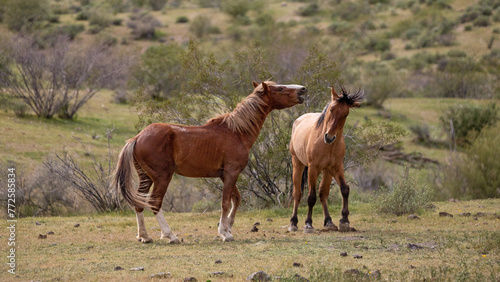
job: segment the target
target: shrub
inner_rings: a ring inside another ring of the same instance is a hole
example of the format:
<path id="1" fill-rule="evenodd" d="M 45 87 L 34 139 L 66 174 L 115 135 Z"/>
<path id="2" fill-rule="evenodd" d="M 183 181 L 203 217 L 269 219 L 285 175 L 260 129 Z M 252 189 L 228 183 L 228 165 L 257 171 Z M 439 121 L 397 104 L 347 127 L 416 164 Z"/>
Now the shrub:
<path id="1" fill-rule="evenodd" d="M 333 34 L 344 34 L 348 32 L 351 28 L 352 25 L 349 23 L 345 21 L 337 21 L 330 24 L 327 29 L 328 33 Z"/>
<path id="2" fill-rule="evenodd" d="M 447 56 L 453 58 L 460 58 L 465 57 L 468 55 L 463 51 L 454 49 L 449 51 L 448 50 Z"/>
<path id="3" fill-rule="evenodd" d="M 364 75 L 363 88 L 366 94 L 366 101 L 368 105 L 372 105 L 378 108 L 382 108 L 384 103 L 389 97 L 397 95 L 401 91 L 402 87 L 403 79 L 400 74 L 383 65 L 378 66 L 374 65 L 367 68 L 368 69 Z"/>
<path id="4" fill-rule="evenodd" d="M 16 116 L 22 118 L 27 116 L 28 106 L 27 104 L 21 101 L 15 101 L 11 106 L 13 111 Z"/>
<path id="5" fill-rule="evenodd" d="M 181 16 L 176 19 L 176 23 L 185 23 L 189 22 L 189 19 L 185 16 Z"/>
<path id="6" fill-rule="evenodd" d="M 390 40 L 388 39 L 381 39 L 373 37 L 368 37 L 368 38 L 364 45 L 365 49 L 371 51 L 379 51 L 381 52 L 390 50 L 391 46 Z"/>
<path id="7" fill-rule="evenodd" d="M 465 31 L 471 31 L 472 30 L 472 26 L 470 25 L 466 25 L 464 28 Z"/>
<path id="8" fill-rule="evenodd" d="M 153 11 L 158 11 L 160 10 L 167 4 L 168 0 L 149 0 L 147 1 L 149 5 Z"/>
<path id="9" fill-rule="evenodd" d="M 222 0 L 221 3 L 221 10 L 235 19 L 239 17 L 247 16 L 246 15 L 246 13 L 250 10 L 251 6 L 250 7 L 250 2 L 245 0 Z"/>
<path id="10" fill-rule="evenodd" d="M 360 16 L 370 14 L 370 6 L 363 1 L 343 1 L 338 5 L 336 5 L 332 15 L 333 17 L 337 17 L 337 16 L 346 21 L 353 21 L 359 18 Z"/>
<path id="11" fill-rule="evenodd" d="M 97 26 L 102 29 L 101 30 L 105 28 L 110 26 L 112 24 L 112 20 L 108 13 L 100 12 L 94 12 L 90 14 L 89 19 L 89 25 L 93 25 Z"/>
<path id="12" fill-rule="evenodd" d="M 201 38 L 208 34 L 209 34 L 210 29 L 211 25 L 211 21 L 209 17 L 202 15 L 198 15 L 198 16 L 194 18 L 190 24 L 189 29 L 189 31 L 196 35 L 196 37 Z"/>
<path id="13" fill-rule="evenodd" d="M 9 29 L 13 31 L 21 31 L 26 29 L 31 30 L 36 29 L 40 24 L 48 19 L 48 15 L 50 15 L 50 8 L 48 0 L 17 0 L 13 1 L 8 1 L 5 3 L 3 19 Z"/>
<path id="14" fill-rule="evenodd" d="M 221 0 L 198 0 L 198 5 L 203 8 L 217 8 L 221 6 Z"/>
<path id="15" fill-rule="evenodd" d="M 375 196 L 373 204 L 375 209 L 378 213 L 400 216 L 406 214 L 418 213 L 424 209 L 426 205 L 430 202 L 432 194 L 424 187 L 417 187 L 417 178 L 415 173 L 410 173 L 408 168 L 407 168 L 404 176 L 390 188 L 384 187 L 374 194 Z"/>
<path id="16" fill-rule="evenodd" d="M 76 19 L 76 20 L 81 21 L 85 21 L 89 19 L 89 13 L 87 12 L 81 12 L 77 14 Z"/>
<path id="17" fill-rule="evenodd" d="M 121 26 L 123 21 L 123 20 L 119 18 L 115 18 L 114 20 L 113 18 L 112 24 L 116 26 Z"/>
<path id="18" fill-rule="evenodd" d="M 319 6 L 315 3 L 312 3 L 310 4 L 304 8 L 301 8 L 298 12 L 299 15 L 304 17 L 308 17 L 317 14 L 319 10 Z"/>
<path id="19" fill-rule="evenodd" d="M 161 27 L 161 23 L 152 15 L 148 13 L 144 13 L 140 11 L 133 13 L 130 17 L 131 21 L 127 22 L 127 26 L 133 30 L 131 32 L 135 40 L 144 39 L 156 39 L 155 32 L 157 27 Z"/>
<path id="20" fill-rule="evenodd" d="M 414 124 L 409 127 L 410 131 L 415 135 L 414 142 L 425 145 L 429 145 L 434 142 L 433 141 L 430 134 L 430 130 L 428 125 L 426 124 Z"/>
<path id="21" fill-rule="evenodd" d="M 500 134 L 498 134 L 500 127 L 500 123 L 496 123 L 496 125 L 484 128 L 477 138 L 465 151 L 463 155 L 456 155 L 452 156 L 447 164 L 442 169 L 437 182 L 437 187 L 445 192 L 445 196 L 463 199 L 492 198 L 496 198 L 500 197 L 500 174 L 497 172 L 500 171 L 500 159 L 497 155 L 498 149 L 498 144 L 500 144 Z"/>
<path id="22" fill-rule="evenodd" d="M 473 25 L 476 26 L 481 27 L 485 27 L 491 25 L 490 21 L 488 16 L 480 16 L 473 21 Z"/>
<path id="23" fill-rule="evenodd" d="M 446 132 L 453 132 L 450 137 L 455 140 L 458 145 L 462 145 L 471 144 L 477 134 L 480 133 L 483 128 L 495 124 L 499 119 L 498 110 L 495 103 L 491 103 L 485 106 L 474 106 L 469 104 L 465 105 L 450 106 L 440 118 L 440 123 Z"/>

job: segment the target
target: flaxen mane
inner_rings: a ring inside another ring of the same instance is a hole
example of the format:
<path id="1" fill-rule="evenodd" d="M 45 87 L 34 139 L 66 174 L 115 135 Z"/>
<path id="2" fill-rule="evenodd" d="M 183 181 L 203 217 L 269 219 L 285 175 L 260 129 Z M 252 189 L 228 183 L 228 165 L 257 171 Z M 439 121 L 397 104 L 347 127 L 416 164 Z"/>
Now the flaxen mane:
<path id="1" fill-rule="evenodd" d="M 262 85 L 258 85 L 255 89 L 253 93 L 240 102 L 237 106 L 232 112 L 219 115 L 211 120 L 222 120 L 222 123 L 226 123 L 229 129 L 234 132 L 243 133 L 248 133 L 253 134 L 257 133 L 259 129 L 256 125 L 260 122 L 261 116 L 264 111 L 263 107 L 267 104 L 261 98 L 258 94 L 263 92 Z M 275 83 L 270 81 L 264 82 L 269 85 L 275 85 Z"/>

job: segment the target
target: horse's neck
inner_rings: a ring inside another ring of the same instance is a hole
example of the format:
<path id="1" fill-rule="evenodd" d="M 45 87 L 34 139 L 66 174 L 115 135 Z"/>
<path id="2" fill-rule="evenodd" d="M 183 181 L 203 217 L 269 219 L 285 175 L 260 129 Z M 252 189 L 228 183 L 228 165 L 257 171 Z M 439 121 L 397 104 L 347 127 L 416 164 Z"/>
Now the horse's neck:
<path id="1" fill-rule="evenodd" d="M 262 110 L 265 110 L 261 113 L 259 113 L 259 116 L 255 125 L 255 129 L 254 132 L 245 134 L 241 134 L 241 137 L 246 145 L 250 149 L 256 141 L 267 117 L 272 110 L 271 106 L 267 106 Z"/>

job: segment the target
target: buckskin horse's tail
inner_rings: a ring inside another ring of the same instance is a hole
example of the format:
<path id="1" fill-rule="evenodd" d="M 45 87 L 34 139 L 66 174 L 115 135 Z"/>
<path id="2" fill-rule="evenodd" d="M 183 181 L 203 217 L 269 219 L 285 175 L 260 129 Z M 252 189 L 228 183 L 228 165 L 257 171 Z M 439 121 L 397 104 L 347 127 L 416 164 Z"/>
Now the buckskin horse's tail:
<path id="1" fill-rule="evenodd" d="M 120 153 L 117 165 L 115 170 L 112 175 L 112 182 L 111 187 L 117 190 L 116 192 L 120 191 L 126 201 L 133 207 L 151 208 L 151 206 L 148 202 L 147 195 L 145 194 L 141 194 L 135 189 L 132 172 L 132 167 L 134 159 L 133 153 L 136 141 L 135 137 L 134 139 L 128 140 L 126 145 L 125 145 Z"/>
<path id="2" fill-rule="evenodd" d="M 308 182 L 308 169 L 307 165 L 304 169 L 302 176 L 301 185 L 301 189 L 302 193 L 304 193 L 305 187 Z"/>

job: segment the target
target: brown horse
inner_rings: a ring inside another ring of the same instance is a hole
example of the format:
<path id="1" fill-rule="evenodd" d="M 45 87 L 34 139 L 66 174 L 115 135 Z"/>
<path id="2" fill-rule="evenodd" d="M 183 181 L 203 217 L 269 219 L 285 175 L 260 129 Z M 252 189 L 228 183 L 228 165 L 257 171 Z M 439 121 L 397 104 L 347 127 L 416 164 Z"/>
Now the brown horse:
<path id="1" fill-rule="evenodd" d="M 146 231 L 143 212 L 144 208 L 150 208 L 156 216 L 162 232 L 161 238 L 168 238 L 171 243 L 179 243 L 178 239 L 172 232 L 161 210 L 162 201 L 174 173 L 189 177 L 218 177 L 223 181 L 222 202 L 221 206 L 222 210 L 218 231 L 224 241 L 233 241 L 231 230 L 241 198 L 236 183 L 239 175 L 248 163 L 250 149 L 256 140 L 266 118 L 272 110 L 291 107 L 304 101 L 303 95 L 308 91 L 302 85 L 279 85 L 274 82 L 267 81 L 260 84 L 254 83 L 254 92 L 237 105 L 234 111 L 219 116 L 210 120 L 204 126 L 187 126 L 159 123 L 151 124 L 127 142 L 120 154 L 118 164 L 113 177 L 113 186 L 120 190 L 126 201 L 135 208 L 138 227 L 138 240 L 145 243 L 152 241 Z M 132 162 L 137 170 L 140 182 L 136 192 L 132 179 Z M 154 185 L 149 197 L 147 195 L 153 182 Z"/>
<path id="2" fill-rule="evenodd" d="M 307 177 L 309 190 L 308 199 L 308 213 L 304 229 L 305 233 L 313 232 L 312 219 L 312 212 L 316 199 L 316 185 L 319 174 L 324 174 L 319 189 L 319 195 L 324 213 L 324 225 L 327 230 L 338 230 L 333 223 L 328 211 L 327 201 L 332 180 L 333 177 L 340 187 L 343 200 L 342 217 L 340 221 L 340 231 L 349 231 L 348 207 L 349 186 L 345 183 L 343 162 L 345 151 L 345 145 L 343 133 L 343 128 L 351 107 L 359 107 L 363 98 L 363 93 L 359 91 L 351 96 L 346 92 L 345 88 L 341 87 L 341 95 L 338 95 L 332 86 L 331 101 L 327 104 L 322 113 L 312 113 L 304 114 L 295 121 L 293 125 L 290 147 L 290 151 L 292 155 L 293 173 L 293 192 L 294 206 L 289 228 L 289 231 L 297 231 L 297 210 L 302 194 L 302 189 L 305 182 L 303 178 Z"/>

